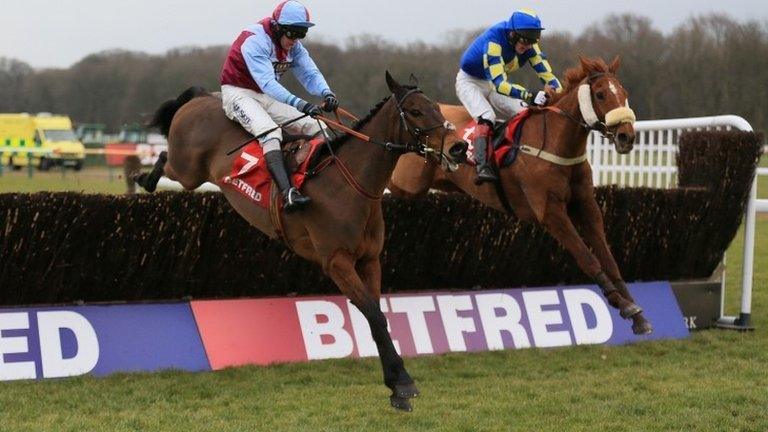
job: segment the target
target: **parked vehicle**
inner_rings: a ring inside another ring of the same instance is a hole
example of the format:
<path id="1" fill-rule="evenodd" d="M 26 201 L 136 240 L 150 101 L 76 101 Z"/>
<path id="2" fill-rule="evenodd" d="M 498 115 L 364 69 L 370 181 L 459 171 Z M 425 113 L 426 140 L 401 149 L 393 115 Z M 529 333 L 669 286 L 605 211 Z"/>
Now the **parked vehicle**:
<path id="1" fill-rule="evenodd" d="M 0 163 L 10 166 L 14 169 L 19 169 L 24 166 L 33 165 L 44 171 L 56 165 L 61 165 L 78 170 L 82 169 L 85 156 L 84 146 L 74 133 L 71 120 L 68 116 L 54 115 L 47 113 L 40 113 L 36 115 L 22 114 L 0 114 Z"/>

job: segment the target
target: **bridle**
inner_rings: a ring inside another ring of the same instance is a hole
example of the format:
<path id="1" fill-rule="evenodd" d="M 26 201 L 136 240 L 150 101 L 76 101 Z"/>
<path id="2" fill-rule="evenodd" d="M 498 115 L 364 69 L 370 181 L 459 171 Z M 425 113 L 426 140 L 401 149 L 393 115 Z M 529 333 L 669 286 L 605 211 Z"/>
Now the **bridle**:
<path id="1" fill-rule="evenodd" d="M 572 114 L 560 109 L 553 110 L 583 127 L 588 131 L 596 130 L 612 143 L 615 143 L 615 129 L 622 123 L 633 123 L 637 120 L 634 113 L 629 107 L 627 99 L 625 106 L 616 108 L 604 114 L 604 119 L 600 120 L 595 111 L 592 100 L 592 84 L 599 78 L 606 76 L 613 76 L 613 74 L 605 72 L 590 74 L 578 88 L 578 98 L 580 113 L 583 120 L 578 119 Z"/>
<path id="2" fill-rule="evenodd" d="M 623 123 L 634 123 L 635 115 L 626 102 L 624 107 L 618 107 L 606 113 L 603 121 L 599 120 L 592 103 L 592 84 L 599 77 L 612 74 L 603 72 L 590 75 L 578 88 L 578 100 L 579 108 L 582 120 L 575 115 L 556 106 L 548 106 L 540 107 L 542 114 L 543 140 L 541 148 L 536 148 L 523 144 L 519 144 L 520 151 L 562 166 L 570 166 L 579 164 L 587 160 L 587 153 L 571 158 L 565 158 L 545 151 L 547 132 L 546 112 L 551 111 L 563 116 L 582 127 L 588 131 L 596 130 L 611 142 L 615 144 L 615 130 L 610 129 Z"/>
<path id="3" fill-rule="evenodd" d="M 438 123 L 424 128 L 421 128 L 410 123 L 403 108 L 403 104 L 410 95 L 423 92 L 417 88 L 410 89 L 399 99 L 393 94 L 399 114 L 399 123 L 398 134 L 401 138 L 403 130 L 411 135 L 416 140 L 415 144 L 405 143 L 403 149 L 404 152 L 412 151 L 423 156 L 426 160 L 431 155 L 435 156 L 442 165 L 452 170 L 457 169 L 458 165 L 445 155 L 444 151 L 446 138 L 450 130 L 455 130 L 455 126 L 447 120 L 442 123 Z M 437 129 L 442 127 L 441 143 L 439 151 L 437 151 L 428 146 L 429 132 Z"/>

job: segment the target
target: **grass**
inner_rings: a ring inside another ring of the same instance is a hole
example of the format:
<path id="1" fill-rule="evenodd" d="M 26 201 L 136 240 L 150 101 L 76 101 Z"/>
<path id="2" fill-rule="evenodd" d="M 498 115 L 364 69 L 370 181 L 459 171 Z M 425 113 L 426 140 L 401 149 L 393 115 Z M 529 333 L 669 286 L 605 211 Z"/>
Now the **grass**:
<path id="1" fill-rule="evenodd" d="M 28 193 L 42 191 L 70 191 L 88 193 L 122 194 L 126 192 L 126 186 L 122 168 L 88 167 L 79 172 L 55 168 L 47 172 L 34 171 L 31 179 L 26 168 L 19 171 L 13 171 L 4 167 L 0 182 L 0 193 L 15 192 Z"/>
<path id="2" fill-rule="evenodd" d="M 165 372 L 157 374 L 123 374 L 100 379 L 84 377 L 51 381 L 0 383 L 0 429 L 11 431 L 196 431 L 289 430 L 330 431 L 353 430 L 388 431 L 393 429 L 467 431 L 531 430 L 604 431 L 768 431 L 767 395 L 768 320 L 763 312 L 754 315 L 758 331 L 750 333 L 711 330 L 694 334 L 690 340 L 647 343 L 620 347 L 593 346 L 558 349 L 534 349 L 473 354 L 455 354 L 407 359 L 406 363 L 424 394 L 414 401 L 415 413 L 403 414 L 389 410 L 377 360 L 333 360 L 302 364 L 236 368 L 212 373 Z M 755 311 L 765 311 L 768 300 L 765 290 L 755 290 Z M 765 286 L 768 275 L 762 269 L 756 285 Z"/>
<path id="3" fill-rule="evenodd" d="M 156 374 L 121 374 L 99 379 L 90 377 L 43 381 L 0 382 L 0 431 L 357 431 L 415 430 L 476 431 L 758 431 L 768 431 L 768 242 L 768 217 L 758 220 L 753 301 L 754 332 L 745 333 L 717 330 L 697 332 L 688 340 L 644 343 L 621 347 L 591 346 L 551 349 L 533 349 L 471 354 L 454 354 L 406 359 L 406 364 L 422 391 L 411 414 L 398 413 L 388 408 L 386 388 L 381 384 L 381 369 L 376 359 L 319 361 L 314 363 L 235 368 L 211 373 L 164 372 Z M 741 259 L 742 237 L 740 233 L 729 248 L 727 313 L 738 314 Z M 761 187 L 761 197 L 768 197 L 768 184 Z M 7 177 L 2 177 L 0 191 L 5 190 Z"/>

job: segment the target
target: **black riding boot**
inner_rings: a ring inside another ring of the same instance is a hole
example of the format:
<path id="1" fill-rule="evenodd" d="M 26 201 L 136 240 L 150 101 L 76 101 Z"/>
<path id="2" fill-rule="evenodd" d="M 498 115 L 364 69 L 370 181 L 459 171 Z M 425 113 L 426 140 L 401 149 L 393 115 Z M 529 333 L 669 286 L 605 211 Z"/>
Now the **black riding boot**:
<path id="1" fill-rule="evenodd" d="M 475 129 L 475 135 L 473 142 L 477 172 L 477 176 L 475 180 L 475 184 L 479 185 L 486 182 L 493 182 L 497 180 L 497 177 L 491 168 L 488 163 L 487 153 L 488 145 L 492 130 L 491 125 L 484 120 L 480 120 Z"/>
<path id="2" fill-rule="evenodd" d="M 291 179 L 286 170 L 283 158 L 281 151 L 270 151 L 264 155 L 270 174 L 280 190 L 283 199 L 284 211 L 287 213 L 300 209 L 310 204 L 311 198 L 302 195 L 293 185 Z"/>

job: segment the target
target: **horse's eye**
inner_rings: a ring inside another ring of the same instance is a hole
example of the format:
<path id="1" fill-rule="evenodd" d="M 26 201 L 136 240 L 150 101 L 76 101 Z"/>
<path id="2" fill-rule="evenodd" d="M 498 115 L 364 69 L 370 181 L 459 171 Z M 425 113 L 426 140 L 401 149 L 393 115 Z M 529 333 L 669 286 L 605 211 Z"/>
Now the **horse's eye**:
<path id="1" fill-rule="evenodd" d="M 409 111 L 411 115 L 415 116 L 413 117 L 418 117 L 422 115 L 422 112 L 420 110 L 416 109 Z"/>
<path id="2" fill-rule="evenodd" d="M 598 100 L 603 101 L 605 99 L 604 94 L 602 91 L 597 91 L 599 92 L 596 92 L 595 96 Z"/>

